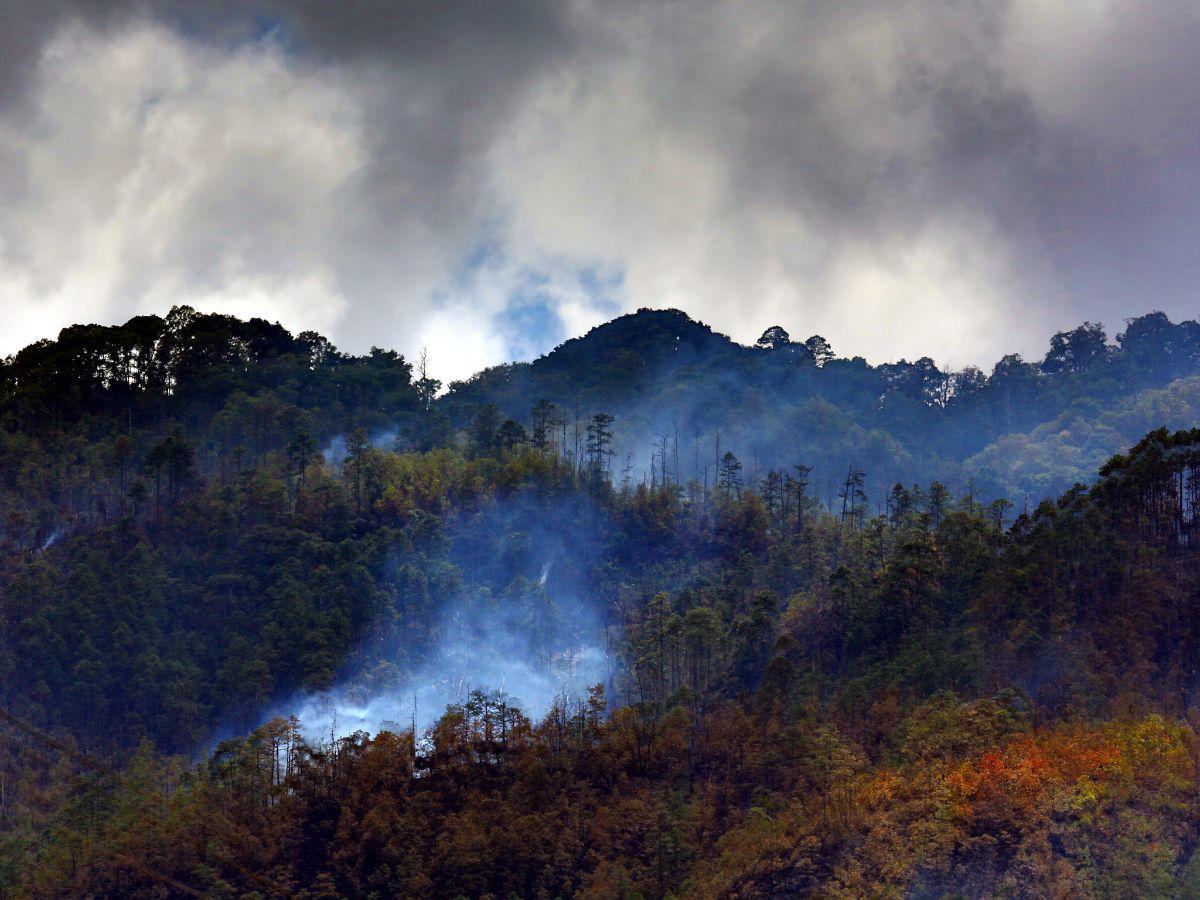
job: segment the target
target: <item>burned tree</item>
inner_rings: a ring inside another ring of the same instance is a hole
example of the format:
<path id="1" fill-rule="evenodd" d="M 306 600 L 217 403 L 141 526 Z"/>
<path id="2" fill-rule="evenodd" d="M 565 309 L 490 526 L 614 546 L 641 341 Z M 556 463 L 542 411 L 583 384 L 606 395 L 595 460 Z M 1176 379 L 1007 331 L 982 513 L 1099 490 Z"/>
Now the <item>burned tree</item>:
<path id="1" fill-rule="evenodd" d="M 593 474 L 599 476 L 606 475 L 608 470 L 608 461 L 614 452 L 612 448 L 613 437 L 612 426 L 614 419 L 612 415 L 605 413 L 597 413 L 592 416 L 586 428 L 586 450 L 589 468 Z"/>
<path id="2" fill-rule="evenodd" d="M 543 399 L 537 402 L 532 410 L 532 430 L 530 438 L 530 445 L 540 453 L 544 454 L 549 448 L 552 442 L 552 435 L 555 429 L 557 413 L 555 405 L 550 401 Z"/>
<path id="3" fill-rule="evenodd" d="M 727 451 L 721 459 L 718 485 L 723 499 L 728 500 L 735 497 L 740 500 L 741 495 L 742 479 L 741 475 L 742 463 L 731 451 Z"/>
<path id="4" fill-rule="evenodd" d="M 841 501 L 840 524 L 848 523 L 856 530 L 862 527 L 867 508 L 867 499 L 864 487 L 865 483 L 865 473 L 851 465 L 844 482 L 836 494 Z"/>

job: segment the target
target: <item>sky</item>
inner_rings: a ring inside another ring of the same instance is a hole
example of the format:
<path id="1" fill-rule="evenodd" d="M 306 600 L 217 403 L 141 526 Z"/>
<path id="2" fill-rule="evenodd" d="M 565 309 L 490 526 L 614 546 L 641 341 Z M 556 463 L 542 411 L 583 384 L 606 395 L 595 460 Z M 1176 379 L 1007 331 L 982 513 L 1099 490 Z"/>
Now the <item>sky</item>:
<path id="1" fill-rule="evenodd" d="M 1195 317 L 1200 260 L 1200 4 L 1181 0 L 922 0 L 686 0 L 483 0 L 479 2 L 275 0 L 160 2 L 0 0 L 0 355 L 80 321 L 110 324 L 182 303 L 323 332 L 346 352 L 384 345 L 413 357 L 426 347 L 433 374 L 447 381 L 511 359 L 529 359 L 623 311 L 674 306 L 745 343 L 776 323 L 800 339 L 819 332 L 840 352 L 878 362 L 929 355 L 941 364 L 989 366 L 1007 351 L 1040 358 L 1052 332 L 1099 319 L 1115 335 L 1126 318 L 1160 308 L 1176 319 Z"/>

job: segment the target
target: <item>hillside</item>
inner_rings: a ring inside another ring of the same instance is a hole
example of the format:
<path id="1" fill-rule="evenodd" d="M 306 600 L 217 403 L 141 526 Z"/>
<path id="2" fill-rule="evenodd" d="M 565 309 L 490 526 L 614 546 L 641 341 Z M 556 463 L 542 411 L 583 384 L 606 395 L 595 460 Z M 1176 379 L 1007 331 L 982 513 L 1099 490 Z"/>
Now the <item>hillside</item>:
<path id="1" fill-rule="evenodd" d="M 1008 359 L 989 377 L 959 372 L 935 399 L 912 385 L 947 382 L 925 366 L 873 367 L 773 336 L 767 347 L 743 348 L 677 312 L 643 312 L 614 321 L 532 363 L 487 372 L 443 395 L 396 353 L 342 354 L 318 336 L 181 309 L 114 328 L 76 327 L 5 362 L 0 380 L 0 894 L 19 896 L 268 896 L 326 897 L 1193 896 L 1200 887 L 1200 684 L 1192 661 L 1200 651 L 1197 508 L 1200 431 L 1159 428 L 1188 421 L 1196 393 L 1191 324 L 1135 319 L 1113 347 L 1092 328 L 1056 337 L 1038 365 Z M 644 477 L 622 478 L 620 449 L 663 409 L 689 409 L 702 431 L 707 477 L 691 480 L 683 435 Z M 981 487 L 990 478 L 1040 485 L 1028 509 Z M 1087 483 L 1040 502 L 1036 498 L 1087 466 Z M 905 483 L 875 488 L 898 459 L 917 473 Z M 801 422 L 783 469 L 767 455 Z M 790 461 L 827 460 L 830 475 Z"/>
<path id="2" fill-rule="evenodd" d="M 532 361 L 490 368 L 434 399 L 440 384 L 413 379 L 411 365 L 390 351 L 374 350 L 364 358 L 341 354 L 319 334 L 292 334 L 260 320 L 242 323 L 181 308 L 164 318 L 143 315 L 119 327 L 77 326 L 20 352 L 0 368 L 0 409 L 22 429 L 90 423 L 110 431 L 124 414 L 126 429 L 186 410 L 195 423 L 215 414 L 217 430 L 205 428 L 201 443 L 225 441 L 224 456 L 238 446 L 257 455 L 302 430 L 321 447 L 361 426 L 376 445 L 388 449 L 476 448 L 494 439 L 512 444 L 540 437 L 580 467 L 586 454 L 586 424 L 596 412 L 613 415 L 610 466 L 612 480 L 714 483 L 723 453 L 732 450 L 755 479 L 774 469 L 810 466 L 814 486 L 828 501 L 851 467 L 863 471 L 871 504 L 878 505 L 893 485 L 941 481 L 955 490 L 1036 503 L 1088 478 L 1101 461 L 1154 427 L 1190 425 L 1200 413 L 1185 379 L 1200 375 L 1200 328 L 1194 320 L 1173 324 L 1160 312 L 1132 319 L 1111 344 L 1100 326 L 1089 323 L 1051 337 L 1045 358 L 1031 363 L 1009 354 L 988 375 L 975 368 L 942 373 L 929 358 L 871 366 L 859 357 L 839 358 L 820 336 L 793 342 L 781 328 L 769 329 L 755 348 L 740 345 L 676 310 L 644 310 L 610 321 Z M 251 400 L 297 411 L 248 410 Z M 1046 441 L 1058 441 L 1051 458 Z M 507 437 L 496 437 L 509 419 Z"/>
<path id="3" fill-rule="evenodd" d="M 1174 325 L 1160 312 L 1133 319 L 1111 345 L 1099 326 L 1089 323 L 1052 337 L 1045 358 L 1028 363 L 1015 355 L 1005 356 L 988 375 L 977 369 L 941 372 L 930 358 L 871 366 L 860 358 L 839 358 L 820 336 L 793 342 L 782 329 L 769 329 L 756 347 L 741 346 L 676 310 L 641 310 L 600 326 L 530 363 L 499 366 L 453 386 L 438 405 L 463 429 L 488 405 L 529 428 L 535 400 L 553 401 L 573 446 L 573 424 L 600 410 L 615 415 L 614 469 L 636 480 L 649 480 L 656 469 L 661 479 L 663 437 L 668 444 L 667 478 L 682 482 L 715 478 L 719 457 L 728 448 L 759 473 L 800 464 L 814 468 L 814 479 L 829 494 L 852 465 L 865 473 L 874 502 L 895 484 L 942 480 L 953 488 L 1037 502 L 1090 477 L 1099 462 L 1153 427 L 1194 423 L 1200 411 L 1186 387 L 1172 391 L 1158 419 L 1149 394 L 1200 372 L 1200 327 L 1193 320 Z M 1113 407 L 1132 408 L 1140 404 L 1144 412 L 1137 427 L 1095 429 L 1088 420 Z M 1038 441 L 1051 429 L 1070 451 L 1039 461 Z"/>

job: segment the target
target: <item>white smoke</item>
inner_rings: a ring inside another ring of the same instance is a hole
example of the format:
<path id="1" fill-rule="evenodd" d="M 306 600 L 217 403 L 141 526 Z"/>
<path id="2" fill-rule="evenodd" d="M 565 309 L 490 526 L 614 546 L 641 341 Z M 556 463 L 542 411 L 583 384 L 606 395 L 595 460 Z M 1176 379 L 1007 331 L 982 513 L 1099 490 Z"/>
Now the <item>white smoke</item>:
<path id="1" fill-rule="evenodd" d="M 347 454 L 346 445 L 346 440 L 344 435 L 338 435 L 331 439 L 321 453 L 326 464 L 334 466 L 340 465 L 345 459 Z"/>
<path id="2" fill-rule="evenodd" d="M 340 466 L 348 457 L 347 440 L 346 435 L 337 435 L 331 439 L 322 451 L 322 457 L 327 465 Z M 398 429 L 388 429 L 371 435 L 368 440 L 370 445 L 377 449 L 390 451 L 394 449 L 399 433 Z"/>
<path id="3" fill-rule="evenodd" d="M 370 674 L 349 679 L 329 690 L 295 696 L 275 711 L 282 716 L 296 714 L 309 741 L 324 741 L 361 731 L 373 734 L 383 730 L 425 729 L 443 715 L 449 705 L 464 702 L 473 690 L 502 691 L 535 721 L 544 716 L 558 698 L 582 698 L 590 686 L 611 680 L 612 664 L 603 648 L 600 624 L 592 612 L 572 598 L 554 598 L 544 590 L 552 566 L 544 564 L 535 589 L 527 598 L 493 602 L 463 600 L 451 604 L 440 623 L 441 640 L 416 670 L 409 674 L 397 672 L 382 680 Z"/>

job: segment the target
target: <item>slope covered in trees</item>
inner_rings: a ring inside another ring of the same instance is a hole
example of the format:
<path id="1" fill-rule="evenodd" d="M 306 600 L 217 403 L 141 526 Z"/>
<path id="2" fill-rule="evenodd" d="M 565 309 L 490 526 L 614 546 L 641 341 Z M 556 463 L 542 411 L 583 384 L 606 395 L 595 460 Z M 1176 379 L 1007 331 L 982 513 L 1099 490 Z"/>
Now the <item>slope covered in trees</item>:
<path id="1" fill-rule="evenodd" d="M 1131 369 L 1130 338 L 1103 353 L 1115 384 L 1140 388 L 1100 422 L 1116 437 L 1143 422 L 1157 427 L 1102 465 L 1093 482 L 1024 509 L 1001 497 L 928 479 L 876 489 L 853 456 L 837 459 L 831 493 L 815 460 L 799 451 L 756 465 L 725 432 L 708 476 L 689 479 L 683 449 L 659 438 L 655 472 L 623 479 L 619 448 L 648 406 L 639 398 L 625 417 L 605 371 L 628 346 L 686 394 L 712 375 L 757 367 L 820 385 L 838 362 L 773 362 L 788 347 L 777 333 L 761 349 L 739 348 L 694 323 L 626 343 L 602 329 L 604 353 L 575 342 L 549 358 L 566 371 L 524 388 L 521 420 L 474 402 L 495 372 L 436 401 L 437 386 L 392 353 L 346 357 L 315 337 L 178 309 L 166 318 L 115 329 L 77 329 L 6 362 L 3 375 L 0 576 L 0 892 L 24 896 L 946 896 L 1194 896 L 1200 889 L 1198 701 L 1200 432 L 1159 430 L 1153 418 L 1190 400 L 1184 363 Z M 316 733 L 283 716 L 296 693 L 349 684 L 358 695 L 402 701 L 451 641 L 462 660 L 482 662 L 499 633 L 527 671 L 552 672 L 602 654 L 602 677 L 535 710 L 518 682 L 466 685 L 429 726 L 402 718 L 371 734 Z M 555 378 L 581 392 L 579 424 L 563 424 Z M 1068 378 L 1051 365 L 1036 383 L 1066 395 L 1100 379 Z M 949 418 L 955 399 L 914 415 Z"/>
<path id="2" fill-rule="evenodd" d="M 1039 501 L 1088 478 L 1103 460 L 1153 427 L 1189 425 L 1199 414 L 1192 388 L 1173 389 L 1175 381 L 1200 374 L 1200 325 L 1193 321 L 1174 324 L 1159 312 L 1131 320 L 1111 344 L 1100 325 L 1089 323 L 1053 336 L 1044 359 L 1027 362 L 1017 355 L 1004 356 L 988 375 L 974 367 L 942 372 L 931 358 L 872 366 L 861 358 L 840 358 L 820 335 L 796 342 L 779 326 L 768 329 L 754 347 L 744 347 L 675 311 L 643 310 L 602 325 L 533 362 L 495 367 L 453 386 L 441 406 L 462 426 L 491 403 L 517 422 L 528 422 L 530 398 L 549 398 L 564 415 L 567 444 L 574 443 L 573 422 L 601 408 L 616 415 L 619 424 L 614 449 L 618 470 L 628 463 L 632 477 L 649 480 L 663 465 L 664 442 L 668 475 L 679 481 L 715 479 L 721 454 L 728 448 L 759 471 L 801 460 L 817 469 L 816 479 L 825 493 L 851 464 L 867 473 L 876 500 L 895 482 L 939 480 L 961 491 L 972 485 L 987 495 Z"/>

